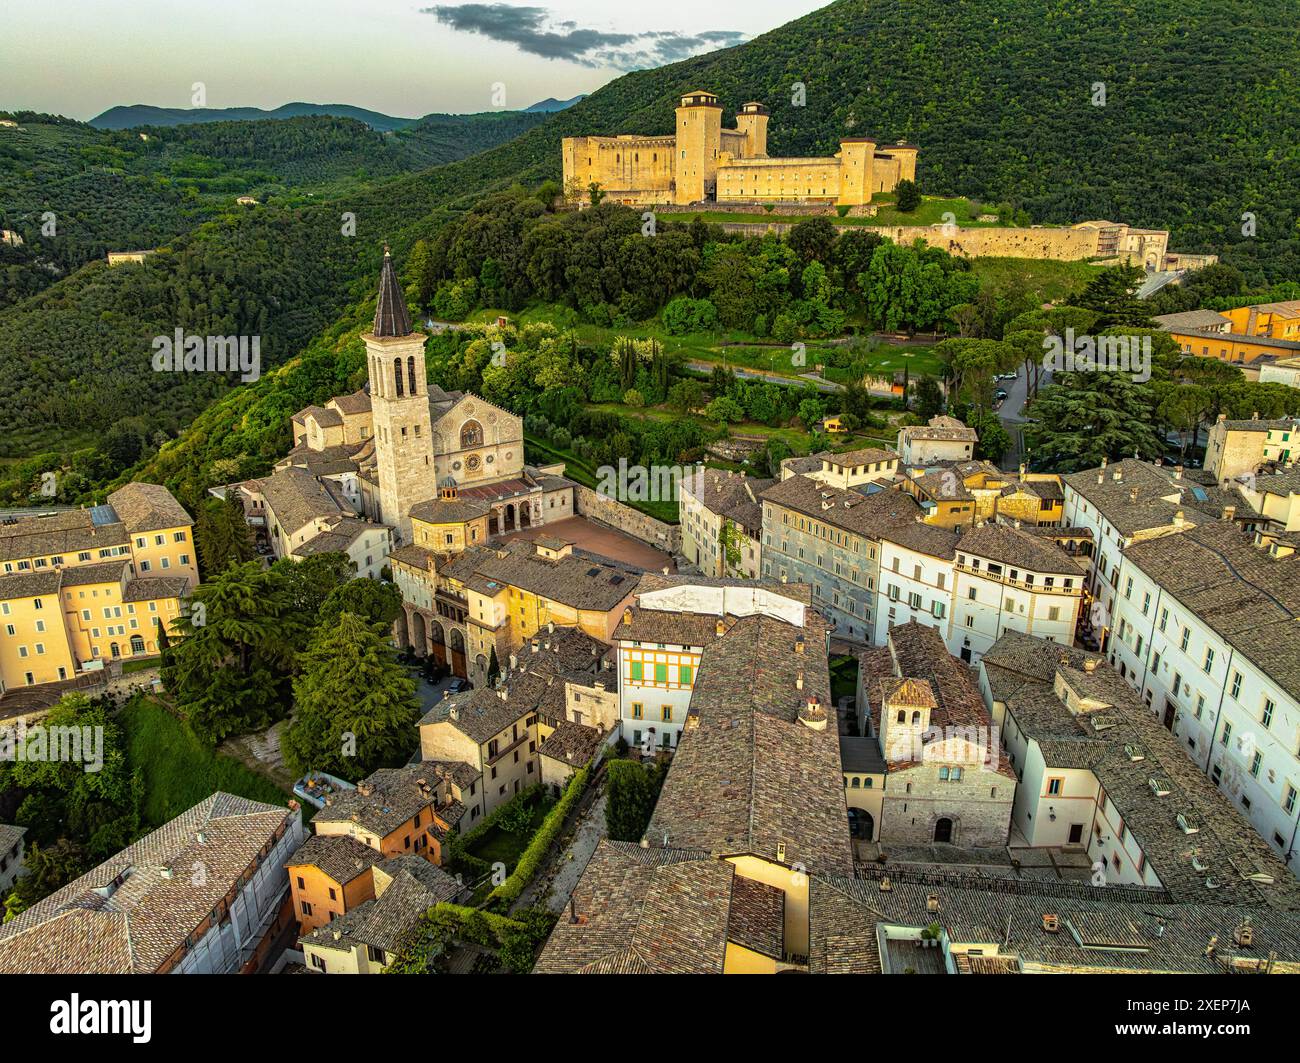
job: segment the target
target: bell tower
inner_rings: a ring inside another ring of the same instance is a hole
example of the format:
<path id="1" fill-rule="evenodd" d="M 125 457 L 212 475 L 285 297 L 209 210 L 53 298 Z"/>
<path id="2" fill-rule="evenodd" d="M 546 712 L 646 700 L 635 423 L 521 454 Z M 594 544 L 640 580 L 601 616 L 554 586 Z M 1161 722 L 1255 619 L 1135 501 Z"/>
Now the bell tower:
<path id="1" fill-rule="evenodd" d="M 411 542 L 410 507 L 435 496 L 436 490 L 431 419 L 426 379 L 425 334 L 415 331 L 386 245 L 372 332 L 361 335 L 367 351 L 376 468 L 379 490 L 380 520 L 394 528 L 394 545 Z"/>

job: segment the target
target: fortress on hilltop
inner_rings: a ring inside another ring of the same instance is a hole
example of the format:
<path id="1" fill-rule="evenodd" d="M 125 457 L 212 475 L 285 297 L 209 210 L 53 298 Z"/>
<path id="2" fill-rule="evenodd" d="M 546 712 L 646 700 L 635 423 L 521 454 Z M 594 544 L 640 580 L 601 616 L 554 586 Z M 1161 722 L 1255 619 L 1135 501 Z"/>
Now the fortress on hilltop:
<path id="1" fill-rule="evenodd" d="M 776 158 L 767 156 L 768 109 L 759 102 L 742 103 L 734 129 L 722 128 L 722 108 L 715 93 L 696 90 L 683 95 L 676 110 L 676 134 L 668 136 L 640 136 L 633 134 L 563 138 L 564 195 L 572 201 L 580 200 L 595 183 L 608 199 L 630 205 L 669 203 L 683 205 L 707 201 L 726 202 L 815 203 L 856 206 L 869 203 L 875 193 L 891 192 L 901 179 L 915 180 L 917 146 L 903 143 L 884 145 L 867 136 L 842 138 L 839 152 L 832 157 Z"/>

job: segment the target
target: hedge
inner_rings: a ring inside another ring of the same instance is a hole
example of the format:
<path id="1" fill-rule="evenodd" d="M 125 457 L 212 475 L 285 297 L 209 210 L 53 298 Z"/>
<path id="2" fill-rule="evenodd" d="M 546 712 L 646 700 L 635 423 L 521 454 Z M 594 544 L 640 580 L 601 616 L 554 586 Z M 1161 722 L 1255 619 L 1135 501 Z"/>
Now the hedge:
<path id="1" fill-rule="evenodd" d="M 585 790 L 591 774 L 591 765 L 589 764 L 574 774 L 561 798 L 547 815 L 541 826 L 520 858 L 514 870 L 504 883 L 494 888 L 484 903 L 484 907 L 509 905 L 515 901 L 536 874 L 544 857 L 561 830 L 570 812 Z"/>

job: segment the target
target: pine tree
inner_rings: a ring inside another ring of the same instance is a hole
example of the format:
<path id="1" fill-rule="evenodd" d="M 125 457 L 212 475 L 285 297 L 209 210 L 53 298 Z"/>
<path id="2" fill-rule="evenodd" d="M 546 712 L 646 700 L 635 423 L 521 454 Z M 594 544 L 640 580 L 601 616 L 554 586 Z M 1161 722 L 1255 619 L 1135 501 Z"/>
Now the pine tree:
<path id="1" fill-rule="evenodd" d="M 319 627 L 301 658 L 302 674 L 294 681 L 295 715 L 283 741 L 285 761 L 292 771 L 323 770 L 351 780 L 361 779 L 377 768 L 403 763 L 415 742 L 419 713 L 415 683 L 367 619 L 344 612 L 333 625 Z"/>
<path id="2" fill-rule="evenodd" d="M 173 665 L 169 688 L 197 733 L 216 743 L 225 737 L 265 727 L 282 715 L 295 654 L 304 634 L 303 614 L 295 608 L 287 580 L 281 571 L 264 570 L 255 561 L 229 567 L 195 588 L 188 613 L 174 623 L 183 640 L 169 650 Z"/>

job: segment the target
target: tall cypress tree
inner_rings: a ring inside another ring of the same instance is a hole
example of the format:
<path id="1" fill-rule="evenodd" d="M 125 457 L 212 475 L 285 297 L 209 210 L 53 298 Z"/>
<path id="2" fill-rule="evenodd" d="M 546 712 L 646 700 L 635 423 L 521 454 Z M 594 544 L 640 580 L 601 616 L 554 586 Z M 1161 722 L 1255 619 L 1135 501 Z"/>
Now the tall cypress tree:
<path id="1" fill-rule="evenodd" d="M 355 781 L 378 768 L 403 764 L 417 740 L 419 709 L 414 682 L 368 619 L 344 611 L 333 625 L 320 625 L 300 659 L 303 671 L 294 682 L 295 714 L 282 743 L 286 764 L 296 773 L 319 769 Z"/>

